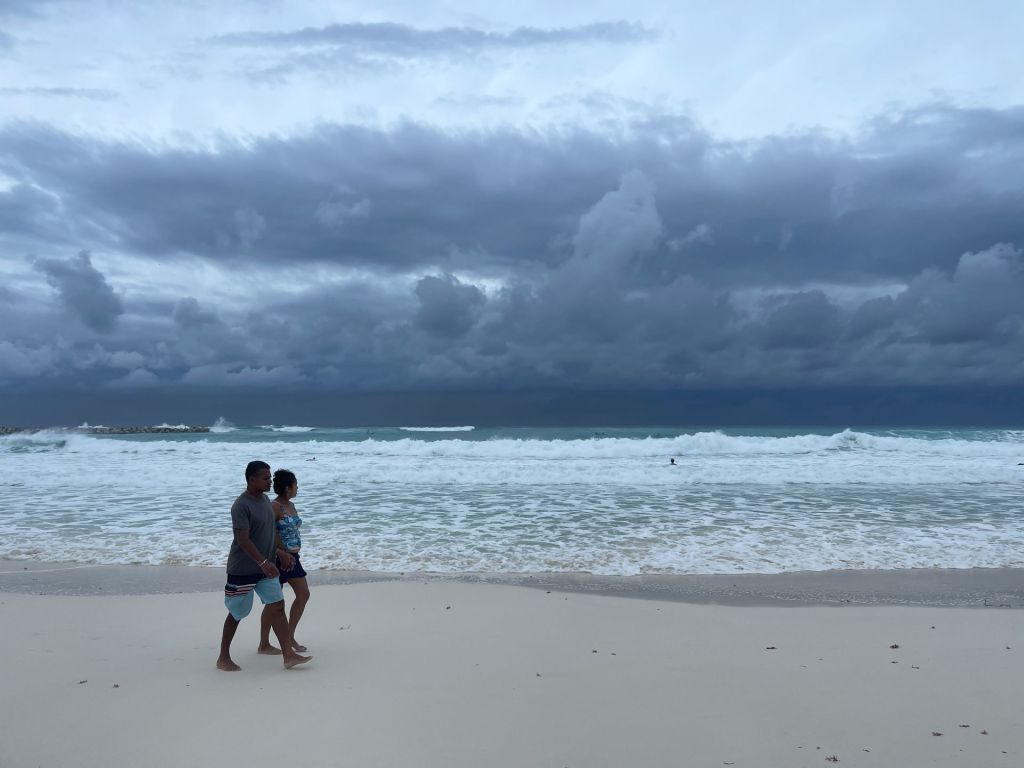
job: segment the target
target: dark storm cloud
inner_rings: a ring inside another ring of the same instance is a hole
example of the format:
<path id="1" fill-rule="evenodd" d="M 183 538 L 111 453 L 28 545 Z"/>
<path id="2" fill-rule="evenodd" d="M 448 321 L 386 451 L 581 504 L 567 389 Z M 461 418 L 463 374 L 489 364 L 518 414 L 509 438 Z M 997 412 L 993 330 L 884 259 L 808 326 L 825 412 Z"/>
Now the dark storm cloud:
<path id="1" fill-rule="evenodd" d="M 1024 260 L 1020 250 L 1009 244 L 998 244 L 984 252 L 963 254 L 951 276 L 930 268 L 912 280 L 907 289 L 893 301 L 897 322 L 904 321 L 931 344 L 955 344 L 1019 337 L 1024 316 Z"/>
<path id="2" fill-rule="evenodd" d="M 763 322 L 763 339 L 766 347 L 815 347 L 832 342 L 841 331 L 840 311 L 821 290 L 801 291 L 776 297 L 774 306 Z"/>
<path id="3" fill-rule="evenodd" d="M 220 324 L 220 320 L 214 312 L 201 308 L 199 303 L 194 297 L 187 297 L 180 300 L 174 305 L 173 318 L 176 323 L 183 328 L 188 329 L 200 328 L 204 326 Z"/>
<path id="4" fill-rule="evenodd" d="M 621 44 L 648 41 L 658 37 L 656 32 L 636 23 L 615 21 L 552 29 L 520 27 L 508 32 L 493 32 L 467 27 L 449 27 L 437 29 L 422 29 L 396 23 L 358 23 L 336 24 L 287 32 L 245 32 L 212 37 L 212 42 L 228 46 L 306 48 L 324 46 L 353 49 L 361 52 L 400 58 L 419 58 L 431 56 L 492 50 L 510 50 L 559 45 L 595 43 Z"/>
<path id="5" fill-rule="evenodd" d="M 615 134 L 583 131 L 450 133 L 409 123 L 389 131 L 326 125 L 303 136 L 221 144 L 208 150 L 188 150 L 72 136 L 34 124 L 0 129 L 0 171 L 12 181 L 0 195 L 0 247 L 48 255 L 48 280 L 71 268 L 93 303 L 60 297 L 96 329 L 117 327 L 100 344 L 63 327 L 44 300 L 0 302 L 5 377 L 18 381 L 71 375 L 95 385 L 308 388 L 758 387 L 1000 383 L 1009 386 L 1023 381 L 1024 311 L 1024 111 L 933 109 L 890 117 L 845 140 L 796 135 L 740 144 L 721 142 L 685 118 L 652 115 Z M 258 268 L 268 290 L 277 270 L 289 293 L 269 292 L 252 305 L 221 303 L 215 308 L 187 295 L 124 293 L 123 305 L 99 274 L 56 257 L 78 247 L 164 264 L 197 259 L 245 275 Z M 304 273 L 339 276 L 301 283 Z"/>
<path id="6" fill-rule="evenodd" d="M 451 275 L 438 276 L 428 276 L 421 279 L 416 285 L 415 292 L 420 303 L 414 321 L 417 326 L 437 335 L 452 338 L 464 335 L 474 324 L 478 313 L 485 300 L 483 292 L 474 285 L 465 285 Z"/>
<path id="7" fill-rule="evenodd" d="M 225 144 L 210 152 L 171 150 L 158 153 L 143 145 L 82 140 L 38 126 L 24 125 L 0 131 L 0 169 L 20 183 L 0 195 L 0 215 L 20 230 L 43 238 L 49 230 L 159 257 L 188 252 L 219 260 L 316 261 L 399 269 L 441 261 L 450 269 L 479 262 L 475 248 L 485 248 L 494 263 L 531 261 L 544 264 L 563 255 L 555 242 L 571 233 L 579 216 L 632 165 L 657 163 L 653 135 L 630 148 L 587 133 L 545 137 L 506 132 L 456 136 L 410 124 L 385 134 L 362 128 L 327 127 L 299 139 L 263 139 L 252 145 Z"/>
<path id="8" fill-rule="evenodd" d="M 34 267 L 45 274 L 47 281 L 58 293 L 62 305 L 90 329 L 100 333 L 111 333 L 118 317 L 124 313 L 122 302 L 107 282 L 104 276 L 93 266 L 88 252 L 82 251 L 74 258 L 66 261 L 54 259 L 39 259 L 34 261 Z"/>

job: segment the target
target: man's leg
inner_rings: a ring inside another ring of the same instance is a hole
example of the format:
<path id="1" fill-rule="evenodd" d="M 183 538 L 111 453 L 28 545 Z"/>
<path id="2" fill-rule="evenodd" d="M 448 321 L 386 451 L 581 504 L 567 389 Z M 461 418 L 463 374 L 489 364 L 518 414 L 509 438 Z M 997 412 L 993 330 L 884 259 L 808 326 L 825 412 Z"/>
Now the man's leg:
<path id="1" fill-rule="evenodd" d="M 230 646 L 238 626 L 239 622 L 229 613 L 228 613 L 223 626 L 222 637 L 220 652 L 216 665 L 218 669 L 225 671 L 238 671 L 241 669 L 230 657 Z"/>
<path id="2" fill-rule="evenodd" d="M 284 606 L 284 599 L 266 605 L 265 610 L 269 611 L 271 625 L 278 640 L 283 653 L 284 666 L 289 669 L 312 660 L 312 656 L 301 656 L 292 649 L 290 633 Z"/>
<path id="3" fill-rule="evenodd" d="M 279 655 L 283 652 L 278 648 L 270 644 L 269 635 L 271 628 L 271 615 L 269 610 L 269 605 L 265 605 L 261 614 L 260 640 L 258 648 L 258 653 L 266 655 Z"/>

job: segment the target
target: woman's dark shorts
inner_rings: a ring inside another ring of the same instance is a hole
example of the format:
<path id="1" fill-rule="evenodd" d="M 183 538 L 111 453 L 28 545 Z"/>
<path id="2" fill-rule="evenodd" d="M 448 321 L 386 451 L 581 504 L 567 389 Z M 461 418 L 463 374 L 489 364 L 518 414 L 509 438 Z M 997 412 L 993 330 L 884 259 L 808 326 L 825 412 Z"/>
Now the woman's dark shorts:
<path id="1" fill-rule="evenodd" d="M 284 570 L 278 557 L 277 565 L 280 571 L 279 578 L 280 583 L 283 584 L 292 579 L 302 578 L 307 576 L 307 572 L 302 567 L 298 553 L 291 553 L 293 561 L 293 566 L 291 570 Z"/>

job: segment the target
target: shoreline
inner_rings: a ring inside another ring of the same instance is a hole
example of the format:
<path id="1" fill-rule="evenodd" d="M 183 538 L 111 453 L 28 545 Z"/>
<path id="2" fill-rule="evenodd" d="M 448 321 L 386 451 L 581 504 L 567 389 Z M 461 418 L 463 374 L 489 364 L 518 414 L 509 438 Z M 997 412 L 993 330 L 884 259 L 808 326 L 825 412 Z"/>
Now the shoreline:
<path id="1" fill-rule="evenodd" d="M 460 573 L 309 570 L 312 586 L 367 584 L 384 582 L 429 583 L 457 583 L 525 587 L 547 591 L 706 605 L 751 606 L 909 606 L 991 608 L 1024 608 L 1024 568 L 977 568 L 961 569 L 843 570 L 790 572 L 774 574 L 653 574 L 634 576 L 597 575 L 586 573 Z M 222 567 L 171 565 L 112 565 L 13 560 L 0 560 L 0 593 L 74 596 L 117 595 L 148 595 L 213 592 L 222 590 L 225 572 Z"/>

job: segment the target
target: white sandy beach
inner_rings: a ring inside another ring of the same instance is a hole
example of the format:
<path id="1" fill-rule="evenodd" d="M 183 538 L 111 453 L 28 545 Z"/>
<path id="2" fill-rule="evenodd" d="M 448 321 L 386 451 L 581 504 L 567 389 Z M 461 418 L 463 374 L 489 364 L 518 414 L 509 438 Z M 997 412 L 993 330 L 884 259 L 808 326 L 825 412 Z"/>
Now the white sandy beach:
<path id="1" fill-rule="evenodd" d="M 316 587 L 299 635 L 316 659 L 304 668 L 285 672 L 277 658 L 256 655 L 257 611 L 240 626 L 232 652 L 243 671 L 227 674 L 214 668 L 223 613 L 220 593 L 96 597 L 0 594 L 4 694 L 0 708 L 0 767 L 285 765 L 290 766 L 826 766 L 834 756 L 843 766 L 1015 766 L 1024 764 L 1024 614 L 1021 610 L 906 607 L 728 607 L 566 593 L 491 584 L 404 581 Z"/>

